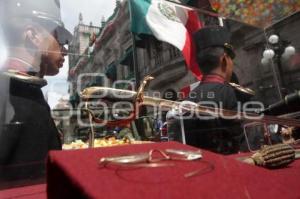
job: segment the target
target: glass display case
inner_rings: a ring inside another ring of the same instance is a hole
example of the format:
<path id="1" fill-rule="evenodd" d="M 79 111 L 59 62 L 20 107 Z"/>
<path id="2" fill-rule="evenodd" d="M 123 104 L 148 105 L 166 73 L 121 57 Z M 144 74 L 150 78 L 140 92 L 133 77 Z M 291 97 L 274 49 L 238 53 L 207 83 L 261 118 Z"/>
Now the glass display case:
<path id="1" fill-rule="evenodd" d="M 43 3 L 35 0 L 0 0 L 0 172 L 0 192 L 13 187 L 24 187 L 36 184 L 45 184 L 50 151 L 59 151 L 71 153 L 79 149 L 88 150 L 92 148 L 109 147 L 150 143 L 176 141 L 199 148 L 221 154 L 254 153 L 265 145 L 284 143 L 292 146 L 296 149 L 299 144 L 300 78 L 300 7 L 299 0 L 151 0 L 117 0 L 113 1 L 95 0 L 83 1 L 61 0 L 44 0 Z M 200 86 L 211 81 L 226 86 L 231 95 L 224 94 L 222 89 L 212 92 L 204 93 Z M 225 37 L 222 33 L 203 39 L 196 34 L 207 28 L 214 28 L 226 30 Z M 234 100 L 235 106 L 221 106 L 209 103 L 220 96 L 226 100 Z M 202 59 L 207 61 L 212 65 L 217 62 L 220 69 L 208 72 L 201 67 Z M 202 56 L 201 50 L 216 47 L 221 48 L 213 54 Z M 197 105 L 184 103 L 195 93 L 195 99 L 206 99 L 207 103 L 201 104 L 202 100 L 194 101 Z M 234 144 L 235 149 L 227 153 L 222 153 L 220 148 L 232 148 Z M 217 150 L 211 150 L 212 144 Z M 208 120 L 202 117 L 213 117 Z"/>

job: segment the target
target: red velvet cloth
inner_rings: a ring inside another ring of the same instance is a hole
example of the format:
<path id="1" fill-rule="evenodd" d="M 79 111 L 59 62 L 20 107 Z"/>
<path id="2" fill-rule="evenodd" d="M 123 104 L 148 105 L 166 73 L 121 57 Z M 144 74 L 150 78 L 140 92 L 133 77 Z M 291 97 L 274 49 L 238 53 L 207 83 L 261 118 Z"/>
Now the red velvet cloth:
<path id="1" fill-rule="evenodd" d="M 152 168 L 132 169 L 100 168 L 98 162 L 101 157 L 131 153 L 147 152 L 151 149 L 195 149 L 195 148 L 174 142 L 168 142 L 164 143 L 160 143 L 137 145 L 131 145 L 116 147 L 68 151 L 51 151 L 48 160 L 47 193 L 49 198 L 128 198 L 132 199 L 161 198 L 181 199 L 185 198 L 189 199 L 196 198 L 267 198 L 300 198 L 300 190 L 298 182 L 300 178 L 300 161 L 296 161 L 287 168 L 274 170 L 270 170 L 242 163 L 231 156 L 224 156 L 212 153 L 207 151 L 203 151 L 203 158 L 201 161 L 187 162 L 174 162 L 176 166 L 168 167 Z M 198 169 L 203 169 L 203 172 L 190 178 L 185 178 L 184 174 Z M 208 169 L 208 165 L 215 166 L 212 170 Z"/>
<path id="2" fill-rule="evenodd" d="M 45 199 L 47 198 L 46 191 L 46 186 L 45 184 L 41 184 L 39 185 L 28 186 L 22 187 L 9 189 L 3 190 L 0 191 L 0 199 L 10 199 L 14 198 L 23 199 Z"/>

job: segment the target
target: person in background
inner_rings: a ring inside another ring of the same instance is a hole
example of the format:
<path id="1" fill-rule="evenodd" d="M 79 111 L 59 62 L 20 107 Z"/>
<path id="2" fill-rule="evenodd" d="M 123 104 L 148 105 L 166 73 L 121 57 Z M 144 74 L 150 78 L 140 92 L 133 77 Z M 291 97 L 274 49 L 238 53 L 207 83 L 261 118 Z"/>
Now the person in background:
<path id="1" fill-rule="evenodd" d="M 195 44 L 196 42 L 197 58 L 198 64 L 203 74 L 203 77 L 200 84 L 193 91 L 196 95 L 192 96 L 190 95 L 187 100 L 197 103 L 204 101 L 215 102 L 221 107 L 225 109 L 233 109 L 237 107 L 237 100 L 234 89 L 229 85 L 232 76 L 233 70 L 233 60 L 235 56 L 233 48 L 230 44 L 230 32 L 226 28 L 217 26 L 203 28 L 194 34 L 194 38 Z"/>
<path id="2" fill-rule="evenodd" d="M 1 117 L 0 136 L 0 177 L 2 180 L 35 179 L 44 176 L 45 172 L 45 165 L 47 154 L 50 150 L 61 150 L 61 144 L 58 131 L 51 116 L 49 106 L 44 98 L 41 88 L 48 83 L 42 78 L 46 75 L 56 75 L 63 65 L 66 52 L 64 46 L 72 39 L 72 35 L 65 29 L 61 20 L 60 11 L 60 2 L 57 0 L 46 0 L 42 1 L 30 0 L 1 0 L 1 25 L 3 32 L 8 54 L 6 61 L 1 67 L 0 80 L 8 83 L 6 100 L 1 100 L 1 107 L 6 110 L 0 110 Z M 2 107 L 10 107 L 9 111 Z"/>
<path id="3" fill-rule="evenodd" d="M 233 69 L 233 60 L 235 56 L 235 53 L 230 43 L 231 36 L 229 31 L 226 28 L 218 26 L 209 26 L 199 30 L 199 31 L 194 34 L 194 41 L 196 44 L 197 59 L 199 67 L 203 74 L 203 77 L 200 83 L 192 92 L 186 100 L 205 106 L 210 106 L 214 103 L 214 107 L 231 110 L 236 110 L 238 106 L 238 101 L 233 87 L 229 83 L 232 77 Z M 240 125 L 233 122 L 217 118 L 207 119 L 196 118 L 185 121 L 186 137 L 187 143 L 201 148 L 205 148 L 220 153 L 227 154 L 239 152 L 239 137 L 241 134 Z"/>

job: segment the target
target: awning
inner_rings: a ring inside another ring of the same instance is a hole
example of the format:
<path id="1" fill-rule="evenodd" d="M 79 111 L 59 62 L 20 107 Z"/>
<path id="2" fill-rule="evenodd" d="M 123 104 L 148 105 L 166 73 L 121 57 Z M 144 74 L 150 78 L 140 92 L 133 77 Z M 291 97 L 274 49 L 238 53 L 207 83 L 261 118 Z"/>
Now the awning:
<path id="1" fill-rule="evenodd" d="M 105 72 L 105 74 L 107 77 L 108 78 L 112 80 L 116 80 L 117 74 L 116 66 L 113 62 L 112 64 L 110 64 L 107 68 Z"/>

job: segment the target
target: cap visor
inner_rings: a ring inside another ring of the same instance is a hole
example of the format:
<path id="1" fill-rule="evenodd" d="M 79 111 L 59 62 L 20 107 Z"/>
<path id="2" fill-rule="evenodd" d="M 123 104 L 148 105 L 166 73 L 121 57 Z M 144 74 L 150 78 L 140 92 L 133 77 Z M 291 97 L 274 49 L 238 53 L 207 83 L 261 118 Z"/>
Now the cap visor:
<path id="1" fill-rule="evenodd" d="M 56 30 L 57 30 L 57 40 L 58 40 L 60 44 L 66 44 L 70 43 L 73 37 L 71 33 L 66 29 L 64 27 L 58 26 Z"/>

